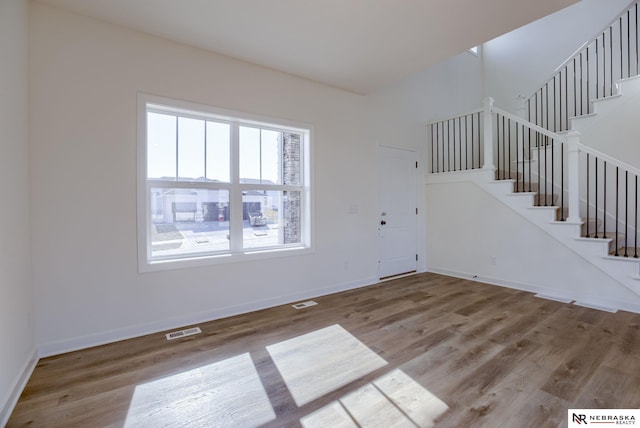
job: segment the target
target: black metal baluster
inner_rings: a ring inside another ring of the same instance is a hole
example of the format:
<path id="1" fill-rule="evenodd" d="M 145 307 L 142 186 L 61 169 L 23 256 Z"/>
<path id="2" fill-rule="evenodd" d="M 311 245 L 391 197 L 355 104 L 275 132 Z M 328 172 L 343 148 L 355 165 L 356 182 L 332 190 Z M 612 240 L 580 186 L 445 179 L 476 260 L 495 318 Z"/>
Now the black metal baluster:
<path id="1" fill-rule="evenodd" d="M 595 238 L 598 238 L 598 183 L 598 161 L 597 157 L 594 157 L 595 180 L 594 186 L 595 200 L 594 208 L 595 220 Z"/>
<path id="2" fill-rule="evenodd" d="M 521 125 L 522 146 L 522 191 L 525 191 L 525 142 L 524 125 Z"/>
<path id="3" fill-rule="evenodd" d="M 462 162 L 462 134 L 461 121 L 461 117 L 458 117 L 458 132 L 460 149 L 459 156 L 459 167 L 461 171 L 463 169 Z"/>
<path id="4" fill-rule="evenodd" d="M 496 114 L 496 133 L 497 139 L 496 137 L 497 153 L 497 165 L 498 179 L 504 179 L 504 177 L 501 178 L 500 159 L 500 119 L 499 114 Z M 504 174 L 503 170 L 501 174 Z"/>
<path id="5" fill-rule="evenodd" d="M 607 191 L 606 185 L 607 177 L 606 170 L 607 162 L 603 160 L 603 215 L 603 238 L 606 239 L 606 232 L 607 234 L 606 227 L 606 221 L 607 217 L 606 210 L 606 189 Z"/>
<path id="6" fill-rule="evenodd" d="M 590 237 L 589 217 L 590 207 L 589 203 L 590 201 L 590 158 L 589 153 L 586 153 L 586 221 L 587 225 L 586 230 L 586 237 Z"/>
<path id="7" fill-rule="evenodd" d="M 556 75 L 554 75 L 553 80 L 553 128 L 554 132 L 557 132 L 557 124 L 556 120 L 557 108 L 556 103 L 557 99 L 556 94 Z"/>
<path id="8" fill-rule="evenodd" d="M 482 167 L 482 163 L 481 158 L 482 158 L 481 141 L 481 130 L 480 113 L 477 113 L 477 121 L 478 125 L 477 129 L 478 135 L 477 134 L 478 148 L 478 168 Z M 492 141 L 488 143 L 492 144 Z"/>
<path id="9" fill-rule="evenodd" d="M 627 249 L 628 243 L 627 237 L 628 235 L 628 171 L 625 171 L 625 224 L 624 253 L 624 257 L 628 257 Z"/>
<path id="10" fill-rule="evenodd" d="M 547 169 L 548 165 L 547 158 L 548 160 L 547 153 L 548 142 L 548 138 L 545 134 L 545 136 L 543 136 L 544 144 L 544 189 L 545 187 L 544 196 L 544 202 L 545 200 L 544 206 L 547 206 L 548 187 L 548 174 Z"/>
<path id="11" fill-rule="evenodd" d="M 554 140 L 555 139 L 551 138 L 551 174 L 552 178 L 551 183 L 551 197 L 550 206 L 554 206 L 555 205 L 554 198 L 554 187 L 555 183 L 554 180 L 555 176 L 554 173 L 555 169 L 554 156 Z"/>
<path id="12" fill-rule="evenodd" d="M 569 128 L 569 124 L 568 119 L 569 115 L 568 111 L 569 109 L 568 88 L 568 66 L 565 66 L 565 104 L 566 102 L 565 109 L 565 124 L 567 131 Z"/>
<path id="13" fill-rule="evenodd" d="M 538 167 L 538 198 L 538 204 L 536 205 L 540 205 L 541 187 L 541 175 L 540 177 L 541 167 L 540 146 L 539 135 L 538 131 L 534 131 L 536 132 L 536 143 L 538 155 L 537 167 Z"/>
<path id="14" fill-rule="evenodd" d="M 502 133 L 503 153 L 503 174 L 506 174 L 507 169 L 506 168 L 506 157 L 507 153 L 506 148 L 506 144 L 505 123 L 505 118 L 506 117 L 502 116 Z M 510 173 L 507 179 L 511 178 Z"/>
<path id="15" fill-rule="evenodd" d="M 512 179 L 511 168 L 511 119 L 508 119 L 507 125 L 508 137 L 508 163 L 509 179 Z"/>
<path id="16" fill-rule="evenodd" d="M 436 167 L 438 171 L 436 172 L 442 172 L 438 164 L 439 162 L 439 143 L 440 145 L 439 136 L 439 123 L 436 123 Z"/>
<path id="17" fill-rule="evenodd" d="M 638 257 L 638 177 L 636 174 L 636 186 L 635 209 L 635 219 L 633 225 L 633 231 L 635 236 L 634 240 L 633 249 L 633 257 L 637 259 Z M 636 2 L 636 11 L 638 6 Z"/>
<path id="18" fill-rule="evenodd" d="M 465 128 L 464 126 L 465 132 L 465 169 L 469 170 L 468 164 L 469 152 L 469 148 L 468 127 L 468 115 L 465 115 Z M 473 152 L 473 144 L 471 148 Z M 472 164 L 472 170 L 473 168 L 473 162 Z"/>
<path id="19" fill-rule="evenodd" d="M 530 192 L 531 190 L 531 158 L 532 154 L 531 149 L 531 128 L 529 128 L 528 131 L 528 155 L 529 159 L 528 166 L 528 181 L 527 179 L 528 185 L 528 190 L 526 191 Z"/>
<path id="20" fill-rule="evenodd" d="M 562 97 L 562 70 L 560 70 L 559 75 L 559 116 L 560 130 L 564 130 L 562 123 L 562 117 L 563 119 L 562 110 L 562 106 L 563 102 Z"/>
<path id="21" fill-rule="evenodd" d="M 449 120 L 450 124 L 452 128 L 452 159 L 453 171 L 457 171 L 456 160 L 456 139 L 455 122 L 455 118 Z"/>
<path id="22" fill-rule="evenodd" d="M 451 119 L 450 119 L 448 120 L 447 121 L 447 171 L 451 171 Z M 454 152 L 453 159 L 454 162 L 453 165 L 454 171 L 456 166 L 455 161 L 456 157 Z M 455 150 L 455 143 L 453 146 Z"/>
<path id="23" fill-rule="evenodd" d="M 561 221 L 565 221 L 564 210 L 564 143 L 560 142 L 561 148 L 561 186 L 560 190 L 561 204 L 560 210 L 561 214 Z"/>
<path id="24" fill-rule="evenodd" d="M 615 178 L 616 176 L 615 197 L 615 251 L 614 255 L 618 257 L 618 235 L 619 229 L 618 231 L 619 215 L 619 167 L 616 167 L 616 171 Z"/>

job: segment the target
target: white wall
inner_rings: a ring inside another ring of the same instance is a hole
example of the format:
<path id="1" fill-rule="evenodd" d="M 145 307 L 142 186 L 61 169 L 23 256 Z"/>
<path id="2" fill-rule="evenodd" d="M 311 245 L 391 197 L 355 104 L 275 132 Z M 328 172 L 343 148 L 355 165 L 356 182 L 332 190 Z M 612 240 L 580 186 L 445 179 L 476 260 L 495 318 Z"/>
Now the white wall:
<path id="1" fill-rule="evenodd" d="M 28 81 L 27 77 L 28 63 L 28 0 L 2 0 L 0 6 L 0 85 L 0 193 L 3 197 L 0 212 L 0 395 L 0 427 L 4 423 L 22 386 L 24 376 L 28 375 L 35 357 L 35 347 L 32 320 L 32 286 L 30 264 L 28 133 Z"/>
<path id="2" fill-rule="evenodd" d="M 430 270 L 467 278 L 477 276 L 478 280 L 561 297 L 565 297 L 602 306 L 640 310 L 640 298 L 530 222 L 471 182 L 427 184 L 426 198 L 429 209 L 427 225 L 429 232 L 428 260 Z"/>
<path id="3" fill-rule="evenodd" d="M 31 13 L 31 158 L 33 189 L 33 255 L 37 321 L 37 341 L 44 355 L 258 308 L 374 282 L 377 274 L 377 245 L 375 207 L 375 146 L 366 137 L 366 103 L 363 97 L 200 50 L 102 23 L 34 2 Z M 137 91 L 257 114 L 314 124 L 315 206 L 315 252 L 309 255 L 223 265 L 138 274 L 136 260 L 136 98 Z M 355 204 L 358 213 L 348 214 Z"/>
<path id="4" fill-rule="evenodd" d="M 581 118 L 573 121 L 573 127 L 581 133 L 580 142 L 586 145 L 635 167 L 640 169 L 640 146 L 638 139 L 640 132 L 640 121 L 637 120 L 640 109 L 640 78 L 635 78 L 623 83 L 622 90 L 622 96 L 595 103 L 597 111 L 596 115 L 588 118 Z"/>
<path id="5" fill-rule="evenodd" d="M 629 0 L 583 0 L 562 10 L 488 42 L 483 45 L 484 94 L 495 98 L 497 106 L 514 113 L 518 107 L 517 96 L 529 97 L 547 81 L 558 67 L 586 42 L 603 30 L 630 2 Z"/>

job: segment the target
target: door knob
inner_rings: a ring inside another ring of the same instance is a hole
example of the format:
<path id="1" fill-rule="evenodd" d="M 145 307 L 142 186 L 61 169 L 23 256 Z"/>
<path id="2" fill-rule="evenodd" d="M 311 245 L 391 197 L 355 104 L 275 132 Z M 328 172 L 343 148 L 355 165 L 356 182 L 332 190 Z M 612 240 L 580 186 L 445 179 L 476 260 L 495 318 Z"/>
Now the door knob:
<path id="1" fill-rule="evenodd" d="M 379 223 L 382 225 L 386 225 L 386 221 L 384 220 L 383 220 Z"/>

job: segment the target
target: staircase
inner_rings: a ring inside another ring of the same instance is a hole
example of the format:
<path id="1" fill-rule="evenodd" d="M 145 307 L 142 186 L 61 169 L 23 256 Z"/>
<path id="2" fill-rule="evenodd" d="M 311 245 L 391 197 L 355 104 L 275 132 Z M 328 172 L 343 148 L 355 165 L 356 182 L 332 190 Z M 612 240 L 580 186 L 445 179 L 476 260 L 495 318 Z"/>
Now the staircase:
<path id="1" fill-rule="evenodd" d="M 429 124 L 428 133 L 431 182 L 437 182 L 437 175 L 444 174 L 450 181 L 453 173 L 473 182 L 636 295 L 640 296 L 640 253 L 638 221 L 640 204 L 638 179 L 640 170 L 580 142 L 580 137 L 597 128 L 598 114 L 612 110 L 624 102 L 624 97 L 640 94 L 640 69 L 638 3 L 634 1 L 620 16 L 558 68 L 557 72 L 537 91 L 525 101 L 526 119 L 496 108 L 492 99 L 486 99 L 482 108 L 463 115 Z"/>

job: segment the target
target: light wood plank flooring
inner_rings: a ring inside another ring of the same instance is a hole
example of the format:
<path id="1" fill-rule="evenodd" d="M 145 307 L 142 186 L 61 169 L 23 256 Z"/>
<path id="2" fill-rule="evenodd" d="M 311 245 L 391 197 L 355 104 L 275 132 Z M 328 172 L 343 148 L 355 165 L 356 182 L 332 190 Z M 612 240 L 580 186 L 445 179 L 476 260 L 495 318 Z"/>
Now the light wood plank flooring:
<path id="1" fill-rule="evenodd" d="M 297 311 L 288 305 L 201 324 L 202 334 L 169 341 L 160 333 L 40 360 L 7 426 L 66 427 L 120 427 L 319 426 L 566 427 L 567 408 L 640 408 L 640 315 L 626 312 L 613 314 L 537 298 L 533 294 L 432 274 L 420 274 L 364 288 L 317 298 L 318 305 Z"/>

